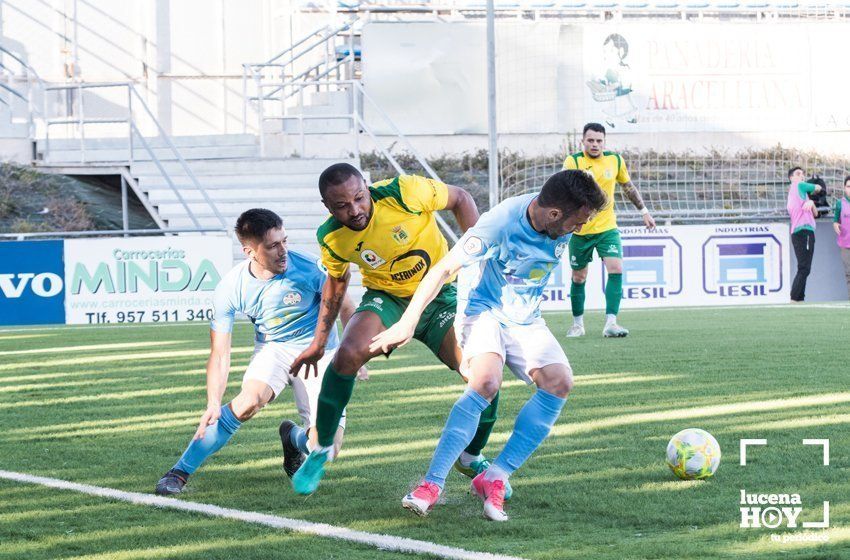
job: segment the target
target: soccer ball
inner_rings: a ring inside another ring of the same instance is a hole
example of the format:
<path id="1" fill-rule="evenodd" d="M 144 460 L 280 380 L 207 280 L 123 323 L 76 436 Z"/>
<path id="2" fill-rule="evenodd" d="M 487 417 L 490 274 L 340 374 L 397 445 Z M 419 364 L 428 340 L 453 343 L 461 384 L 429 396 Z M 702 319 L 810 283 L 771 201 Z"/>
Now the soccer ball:
<path id="1" fill-rule="evenodd" d="M 714 474 L 718 468 L 721 456 L 721 451 L 718 443 L 712 435 L 702 429 L 690 428 L 681 431 L 674 436 L 667 445 L 666 456 L 667 464 L 677 477 L 684 480 L 691 480 L 708 478 Z"/>

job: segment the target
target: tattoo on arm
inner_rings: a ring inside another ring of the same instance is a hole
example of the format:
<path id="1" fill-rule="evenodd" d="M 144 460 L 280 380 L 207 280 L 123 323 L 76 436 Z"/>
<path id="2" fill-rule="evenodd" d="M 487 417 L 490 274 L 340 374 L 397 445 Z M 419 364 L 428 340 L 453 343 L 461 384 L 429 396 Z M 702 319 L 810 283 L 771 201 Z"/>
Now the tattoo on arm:
<path id="1" fill-rule="evenodd" d="M 642 210 L 645 206 L 640 193 L 635 185 L 630 181 L 622 185 L 623 192 L 629 199 L 637 210 Z"/>
<path id="2" fill-rule="evenodd" d="M 322 322 L 321 325 L 324 332 L 329 332 L 333 328 L 345 295 L 344 290 L 342 293 L 334 294 L 332 298 L 324 301 L 325 313 L 323 313 L 321 318 Z"/>

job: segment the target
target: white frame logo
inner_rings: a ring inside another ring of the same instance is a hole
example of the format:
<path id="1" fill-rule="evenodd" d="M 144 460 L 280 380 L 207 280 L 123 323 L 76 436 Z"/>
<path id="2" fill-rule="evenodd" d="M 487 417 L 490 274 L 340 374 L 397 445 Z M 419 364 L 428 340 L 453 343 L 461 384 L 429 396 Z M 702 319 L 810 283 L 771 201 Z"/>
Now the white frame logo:
<path id="1" fill-rule="evenodd" d="M 829 501 L 823 501 L 823 516 L 821 521 L 807 521 L 800 523 L 796 522 L 803 509 L 800 494 L 773 494 L 751 493 L 744 489 L 740 489 L 740 498 L 741 528 L 761 528 L 776 529 L 783 526 L 789 529 L 795 529 L 799 527 L 806 529 L 829 529 Z M 747 466 L 747 448 L 753 446 L 767 446 L 767 439 L 740 439 L 740 466 Z M 813 446 L 823 446 L 823 466 L 829 466 L 829 439 L 802 439 L 802 445 Z"/>

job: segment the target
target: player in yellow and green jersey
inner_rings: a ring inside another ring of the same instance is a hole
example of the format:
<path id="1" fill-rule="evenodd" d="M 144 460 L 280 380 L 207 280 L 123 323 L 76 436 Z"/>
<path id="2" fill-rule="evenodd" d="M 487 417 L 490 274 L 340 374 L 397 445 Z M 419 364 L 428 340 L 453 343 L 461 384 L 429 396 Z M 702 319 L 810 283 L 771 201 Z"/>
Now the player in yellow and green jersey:
<path id="1" fill-rule="evenodd" d="M 444 209 L 452 211 L 464 232 L 477 222 L 478 212 L 472 197 L 462 189 L 418 176 L 403 175 L 367 186 L 360 172 L 349 164 L 339 163 L 331 166 L 320 175 L 319 186 L 323 202 L 332 215 L 318 230 L 317 235 L 328 276 L 322 295 L 322 305 L 313 342 L 291 366 L 296 373 L 305 364 L 309 376 L 323 354 L 327 336 L 334 324 L 349 283 L 351 262 L 359 266 L 366 291 L 360 304 L 345 330 L 337 353 L 325 372 L 318 404 L 316 425 L 318 444 L 292 479 L 295 491 L 305 495 L 315 491 L 323 475 L 325 462 L 332 459 L 334 431 L 353 392 L 356 372 L 369 360 L 381 353 L 369 351 L 372 338 L 393 325 L 400 319 L 418 285 L 429 269 L 448 253 L 448 244 L 436 224 L 435 213 Z M 422 315 L 414 336 L 423 343 L 448 367 L 460 373 L 462 358 L 453 327 L 456 310 L 456 288 L 451 277 Z M 476 435 L 456 465 L 457 469 L 472 478 L 490 466 L 481 453 L 495 422 L 498 402 L 496 398 L 482 415 Z"/>
<path id="2" fill-rule="evenodd" d="M 583 318 L 585 298 L 585 285 L 589 263 L 593 260 L 594 249 L 603 262 L 609 277 L 605 287 L 606 307 L 606 322 L 602 335 L 606 337 L 626 337 L 630 332 L 616 322 L 623 291 L 622 244 L 614 210 L 614 192 L 617 184 L 621 185 L 624 193 L 641 213 L 646 227 L 653 230 L 656 224 L 645 205 L 639 192 L 631 180 L 624 161 L 618 153 L 604 150 L 606 133 L 605 127 L 598 123 L 589 123 L 584 126 L 582 139 L 583 151 L 566 156 L 563 169 L 578 169 L 591 173 L 608 198 L 606 207 L 574 234 L 569 242 L 570 264 L 572 271 L 572 281 L 570 295 L 574 323 L 568 331 L 567 337 L 579 337 L 585 334 Z"/>

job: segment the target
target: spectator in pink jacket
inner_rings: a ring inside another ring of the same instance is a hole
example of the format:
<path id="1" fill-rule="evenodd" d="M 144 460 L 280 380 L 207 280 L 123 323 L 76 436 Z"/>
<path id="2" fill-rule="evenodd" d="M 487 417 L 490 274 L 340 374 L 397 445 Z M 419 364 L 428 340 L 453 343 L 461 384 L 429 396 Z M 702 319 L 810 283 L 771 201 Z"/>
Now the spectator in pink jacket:
<path id="1" fill-rule="evenodd" d="M 805 298 L 806 282 L 811 270 L 811 265 L 814 252 L 815 232 L 815 219 L 817 212 L 814 202 L 808 198 L 809 193 L 820 191 L 821 187 L 804 181 L 804 173 L 802 167 L 793 167 L 788 173 L 790 184 L 787 201 L 787 208 L 791 221 L 791 238 L 798 265 L 797 272 L 792 284 L 790 297 L 793 302 L 802 302 Z"/>

